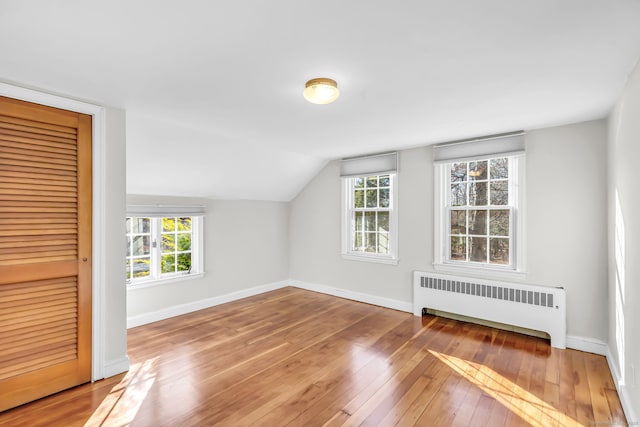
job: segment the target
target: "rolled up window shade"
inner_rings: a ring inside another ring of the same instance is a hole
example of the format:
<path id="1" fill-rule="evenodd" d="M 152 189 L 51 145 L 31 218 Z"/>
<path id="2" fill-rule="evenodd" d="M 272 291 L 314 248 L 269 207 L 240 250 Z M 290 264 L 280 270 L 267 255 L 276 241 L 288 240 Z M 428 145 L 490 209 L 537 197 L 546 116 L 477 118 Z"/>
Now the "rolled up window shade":
<path id="1" fill-rule="evenodd" d="M 206 212 L 205 206 L 201 205 L 186 205 L 182 206 L 172 205 L 127 205 L 127 217 L 180 217 L 203 216 Z"/>
<path id="2" fill-rule="evenodd" d="M 517 155 L 525 153 L 525 147 L 524 132 L 513 133 L 460 141 L 438 144 L 434 146 L 434 163 L 450 163 L 456 161 L 467 161 L 482 158 Z"/>
<path id="3" fill-rule="evenodd" d="M 340 176 L 345 178 L 349 177 L 371 175 L 376 175 L 393 174 L 397 173 L 398 167 L 398 159 L 397 152 L 393 152 L 389 153 L 386 153 L 374 155 L 350 158 L 342 159 L 340 163 Z"/>

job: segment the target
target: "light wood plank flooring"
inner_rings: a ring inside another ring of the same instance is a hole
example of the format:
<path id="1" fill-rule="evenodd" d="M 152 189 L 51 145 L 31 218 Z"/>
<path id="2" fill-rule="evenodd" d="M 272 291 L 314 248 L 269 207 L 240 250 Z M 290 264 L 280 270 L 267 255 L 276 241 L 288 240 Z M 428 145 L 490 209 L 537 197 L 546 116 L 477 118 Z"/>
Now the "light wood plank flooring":
<path id="1" fill-rule="evenodd" d="M 556 426 L 625 425 L 623 412 L 604 357 L 578 351 L 552 349 L 545 340 L 433 316 L 422 317 L 294 288 L 287 288 L 129 330 L 129 352 L 132 367 L 129 373 L 79 387 L 0 414 L 0 425 L 21 426 L 326 426 L 470 426 Z"/>

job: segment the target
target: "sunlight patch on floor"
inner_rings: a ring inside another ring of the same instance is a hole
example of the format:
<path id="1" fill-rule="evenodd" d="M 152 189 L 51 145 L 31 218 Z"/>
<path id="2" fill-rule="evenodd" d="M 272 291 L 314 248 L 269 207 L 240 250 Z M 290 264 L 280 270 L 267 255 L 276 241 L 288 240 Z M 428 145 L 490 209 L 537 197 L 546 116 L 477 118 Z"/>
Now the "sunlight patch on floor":
<path id="1" fill-rule="evenodd" d="M 125 426 L 130 424 L 134 419 L 140 407 L 145 399 L 155 380 L 157 372 L 157 366 L 158 357 L 146 360 L 144 363 L 138 363 L 131 366 L 129 371 L 119 384 L 115 385 L 84 426 L 89 427 Z"/>
<path id="2" fill-rule="evenodd" d="M 500 403 L 508 409 L 534 427 L 558 426 L 563 427 L 584 426 L 555 408 L 491 369 L 481 364 L 471 362 L 452 356 L 430 350 L 428 351 L 452 369 Z"/>

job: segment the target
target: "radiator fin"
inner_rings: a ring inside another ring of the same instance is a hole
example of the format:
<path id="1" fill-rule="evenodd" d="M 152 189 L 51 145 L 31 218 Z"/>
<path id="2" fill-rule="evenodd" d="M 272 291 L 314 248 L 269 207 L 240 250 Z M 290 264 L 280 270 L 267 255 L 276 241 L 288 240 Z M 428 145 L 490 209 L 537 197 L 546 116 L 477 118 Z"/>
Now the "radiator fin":
<path id="1" fill-rule="evenodd" d="M 428 277 L 420 277 L 420 287 L 427 288 L 447 292 L 459 293 L 486 298 L 502 300 L 550 308 L 555 308 L 553 294 L 536 291 L 529 291 L 502 286 L 479 284 L 473 282 L 469 282 Z"/>

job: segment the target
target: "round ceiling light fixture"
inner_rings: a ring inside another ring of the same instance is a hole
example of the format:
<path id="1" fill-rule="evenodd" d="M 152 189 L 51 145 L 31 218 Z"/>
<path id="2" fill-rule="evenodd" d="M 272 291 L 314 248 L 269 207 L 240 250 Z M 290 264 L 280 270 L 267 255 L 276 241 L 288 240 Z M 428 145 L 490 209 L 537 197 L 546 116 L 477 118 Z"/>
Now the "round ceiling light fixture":
<path id="1" fill-rule="evenodd" d="M 333 102 L 339 97 L 339 92 L 336 81 L 328 78 L 315 78 L 306 82 L 305 89 L 303 93 L 304 98 L 310 102 L 316 104 L 328 104 Z"/>

